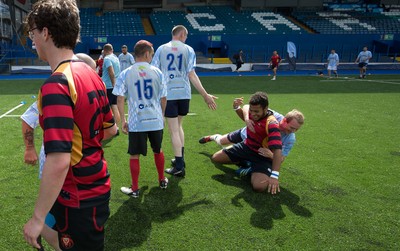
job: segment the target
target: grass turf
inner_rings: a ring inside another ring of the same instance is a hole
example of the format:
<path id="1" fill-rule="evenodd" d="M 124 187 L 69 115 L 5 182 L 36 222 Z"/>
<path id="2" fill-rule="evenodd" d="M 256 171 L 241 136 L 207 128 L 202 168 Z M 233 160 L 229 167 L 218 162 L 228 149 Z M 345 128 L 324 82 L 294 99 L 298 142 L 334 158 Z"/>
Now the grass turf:
<path id="1" fill-rule="evenodd" d="M 127 149 L 127 138 L 124 134 L 105 144 L 105 153 L 111 175 L 113 190 L 110 206 L 111 215 L 106 227 L 106 250 L 319 250 L 399 250 L 398 240 L 400 223 L 399 174 L 396 169 L 400 166 L 400 152 L 398 128 L 400 121 L 400 80 L 398 75 L 379 75 L 363 80 L 349 78 L 327 79 L 313 76 L 299 77 L 278 77 L 277 82 L 265 77 L 201 77 L 203 84 L 209 92 L 219 97 L 217 111 L 208 110 L 202 99 L 195 91 L 191 103 L 191 115 L 186 117 L 184 123 L 186 141 L 185 148 L 185 157 L 187 165 L 187 176 L 183 179 L 171 177 L 168 189 L 164 192 L 158 188 L 157 177 L 152 154 L 141 158 L 141 171 L 139 184 L 144 192 L 139 199 L 130 198 L 120 192 L 119 188 L 130 184 Z M 247 101 L 252 93 L 260 90 L 269 92 L 270 107 L 284 114 L 295 107 L 305 114 L 305 124 L 296 135 L 297 142 L 281 169 L 281 193 L 276 196 L 252 192 L 248 180 L 234 177 L 235 166 L 211 164 L 209 157 L 220 148 L 214 143 L 199 145 L 198 140 L 201 136 L 214 133 L 226 133 L 244 126 L 232 109 L 232 98 L 243 96 Z M 38 189 L 37 168 L 23 164 L 23 145 L 19 119 L 15 117 L 5 117 L 0 120 L 1 141 L 0 154 L 0 207 L 1 213 L 0 250 L 31 250 L 24 242 L 21 229 L 32 213 Z M 38 80 L 0 81 L 0 114 L 4 114 L 23 100 L 29 103 L 10 114 L 19 116 L 33 100 L 42 81 Z M 169 134 L 166 129 L 163 144 L 167 168 L 172 155 Z M 35 134 L 36 145 L 40 145 L 41 133 L 38 129 Z"/>

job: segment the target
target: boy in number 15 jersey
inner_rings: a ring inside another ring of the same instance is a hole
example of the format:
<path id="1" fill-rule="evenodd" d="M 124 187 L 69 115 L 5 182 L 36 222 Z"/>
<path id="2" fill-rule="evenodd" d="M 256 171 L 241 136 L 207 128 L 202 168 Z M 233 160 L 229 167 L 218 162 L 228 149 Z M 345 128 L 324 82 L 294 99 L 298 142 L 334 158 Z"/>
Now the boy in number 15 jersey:
<path id="1" fill-rule="evenodd" d="M 164 155 L 161 149 L 164 128 L 163 119 L 166 103 L 166 86 L 161 71 L 148 63 L 151 62 L 154 51 L 151 43 L 142 39 L 136 43 L 134 48 L 136 63 L 122 72 L 118 78 L 112 94 L 118 95 L 117 100 L 118 109 L 121 115 L 125 114 L 124 108 L 125 104 L 125 95 L 127 95 L 128 101 L 128 122 L 126 122 L 125 116 L 121 116 L 121 126 L 123 133 L 127 134 L 129 131 L 129 143 L 128 152 L 130 155 L 130 167 L 132 182 L 131 187 L 121 187 L 121 192 L 135 198 L 139 197 L 139 192 L 138 179 L 140 171 L 139 155 L 147 156 L 147 138 L 149 138 L 154 155 L 155 164 L 157 169 L 158 175 L 159 186 L 163 189 L 167 188 L 168 179 L 164 177 Z"/>

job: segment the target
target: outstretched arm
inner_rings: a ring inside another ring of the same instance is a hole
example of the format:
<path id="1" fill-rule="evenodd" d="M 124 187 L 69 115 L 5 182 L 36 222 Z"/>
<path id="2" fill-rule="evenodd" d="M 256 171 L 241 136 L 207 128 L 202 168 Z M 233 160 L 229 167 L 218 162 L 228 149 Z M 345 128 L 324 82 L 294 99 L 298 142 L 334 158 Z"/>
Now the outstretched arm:
<path id="1" fill-rule="evenodd" d="M 190 81 L 203 98 L 206 103 L 210 109 L 215 110 L 216 110 L 217 106 L 216 102 L 215 104 L 215 99 L 219 98 L 207 93 L 207 92 L 202 85 L 202 84 L 198 76 L 194 70 L 192 70 L 189 74 L 189 79 Z"/>

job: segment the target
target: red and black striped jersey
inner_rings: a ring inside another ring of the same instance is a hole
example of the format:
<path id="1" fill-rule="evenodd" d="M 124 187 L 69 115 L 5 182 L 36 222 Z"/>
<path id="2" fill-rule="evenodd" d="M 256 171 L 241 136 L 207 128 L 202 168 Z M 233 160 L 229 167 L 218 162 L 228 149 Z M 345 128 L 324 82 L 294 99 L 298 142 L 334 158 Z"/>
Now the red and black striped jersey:
<path id="1" fill-rule="evenodd" d="M 38 98 L 39 120 L 44 131 L 43 136 L 46 154 L 57 152 L 67 152 L 71 153 L 70 167 L 58 199 L 61 204 L 71 207 L 87 207 L 103 203 L 105 199 L 109 199 L 110 193 L 110 180 L 106 162 L 102 148 L 101 141 L 104 135 L 104 129 L 114 126 L 114 121 L 106 95 L 105 85 L 95 71 L 82 61 L 72 61 L 68 60 L 61 63 L 53 73 L 44 83 L 39 92 Z"/>
<path id="2" fill-rule="evenodd" d="M 268 114 L 263 118 L 258 121 L 253 120 L 255 132 L 253 132 L 247 128 L 247 137 L 245 143 L 249 148 L 258 153 L 258 149 L 262 147 L 269 148 L 270 150 L 277 149 L 282 149 L 281 135 L 279 128 L 279 124 L 271 111 L 268 111 Z M 251 115 L 248 116 L 252 121 Z"/>

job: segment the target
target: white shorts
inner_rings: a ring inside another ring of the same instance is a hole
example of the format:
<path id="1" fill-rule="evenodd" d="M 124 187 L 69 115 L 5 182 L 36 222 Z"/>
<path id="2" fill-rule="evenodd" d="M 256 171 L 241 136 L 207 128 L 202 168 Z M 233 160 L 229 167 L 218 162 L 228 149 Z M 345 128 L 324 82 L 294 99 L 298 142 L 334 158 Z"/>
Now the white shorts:
<path id="1" fill-rule="evenodd" d="M 328 65 L 327 69 L 330 70 L 336 71 L 337 70 L 337 66 L 336 65 L 334 66 Z"/>

